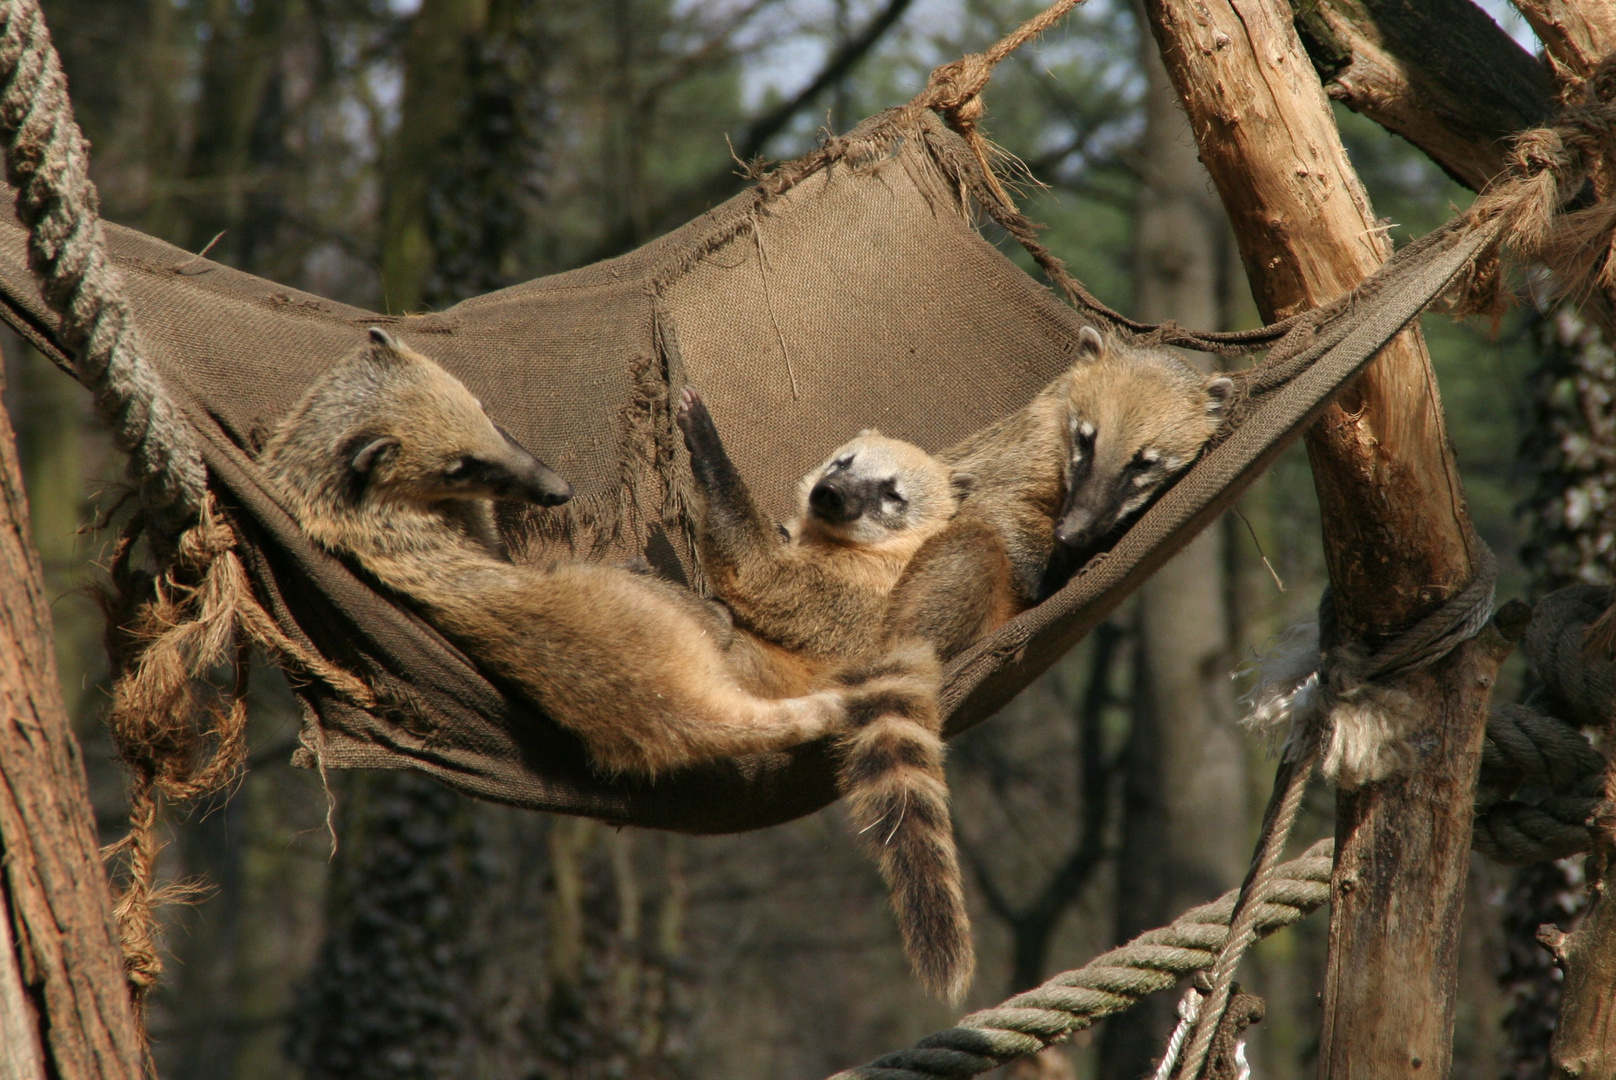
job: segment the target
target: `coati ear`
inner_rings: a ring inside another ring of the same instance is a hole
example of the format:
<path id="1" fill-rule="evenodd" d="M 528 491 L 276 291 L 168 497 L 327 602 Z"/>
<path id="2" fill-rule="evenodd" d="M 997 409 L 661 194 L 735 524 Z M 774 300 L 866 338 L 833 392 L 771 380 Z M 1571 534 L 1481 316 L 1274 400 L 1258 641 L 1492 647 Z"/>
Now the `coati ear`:
<path id="1" fill-rule="evenodd" d="M 386 457 L 391 455 L 401 445 L 397 438 L 389 436 L 380 436 L 363 442 L 352 454 L 349 460 L 350 467 L 353 472 L 362 476 L 368 476 Z"/>
<path id="2" fill-rule="evenodd" d="M 1225 417 L 1228 407 L 1234 395 L 1235 388 L 1233 380 L 1225 376 L 1218 376 L 1209 380 L 1203 388 L 1207 396 L 1207 415 L 1221 419 Z"/>
<path id="3" fill-rule="evenodd" d="M 977 484 L 977 478 L 974 474 L 959 472 L 953 472 L 950 478 L 951 489 L 957 499 L 963 500 L 971 494 Z"/>
<path id="4" fill-rule="evenodd" d="M 881 433 L 878 429 L 872 428 L 868 428 L 860 431 L 857 437 L 864 438 L 881 437 Z"/>
<path id="5" fill-rule="evenodd" d="M 395 337 L 381 327 L 371 326 L 368 331 L 369 340 L 375 348 L 372 353 L 383 359 L 396 359 L 401 351 L 401 346 Z"/>
<path id="6" fill-rule="evenodd" d="M 1086 359 L 1094 359 L 1100 356 L 1104 350 L 1104 339 L 1097 329 L 1091 326 L 1084 326 L 1078 335 L 1077 346 L 1078 357 Z"/>

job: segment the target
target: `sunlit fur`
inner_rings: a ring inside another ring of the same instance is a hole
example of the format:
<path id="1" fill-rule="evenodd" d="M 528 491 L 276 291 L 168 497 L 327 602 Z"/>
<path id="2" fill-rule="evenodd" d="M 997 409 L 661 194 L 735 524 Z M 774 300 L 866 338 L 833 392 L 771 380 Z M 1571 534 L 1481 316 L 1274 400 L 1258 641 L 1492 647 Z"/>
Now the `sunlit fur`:
<path id="1" fill-rule="evenodd" d="M 757 508 L 745 484 L 729 462 L 712 422 L 692 390 L 682 411 L 702 511 L 697 543 L 702 567 L 715 594 L 732 610 L 740 626 L 797 653 L 831 659 L 868 655 L 880 645 L 882 619 L 888 596 L 914 553 L 952 519 L 960 501 L 952 470 L 912 444 L 868 430 L 840 447 L 799 482 L 797 517 L 787 525 L 784 543 L 776 526 Z M 823 502 L 816 508 L 812 494 L 817 487 L 842 489 L 854 513 L 828 517 Z"/>
<path id="2" fill-rule="evenodd" d="M 842 728 L 850 701 L 872 688 L 854 683 L 775 701 L 751 689 L 775 666 L 775 657 L 718 618 L 709 605 L 671 584 L 596 563 L 564 562 L 549 568 L 513 565 L 494 541 L 489 502 L 496 496 L 554 503 L 569 495 L 566 485 L 498 430 L 464 386 L 432 362 L 377 333 L 371 345 L 327 372 L 273 432 L 259 460 L 288 509 L 308 533 L 330 549 L 353 556 L 378 580 L 419 607 L 428 620 L 487 670 L 523 692 L 553 720 L 577 734 L 602 771 L 652 776 L 693 763 L 790 747 Z M 477 459 L 478 484 L 463 481 L 467 457 Z"/>
<path id="3" fill-rule="evenodd" d="M 1099 550 L 1195 459 L 1222 422 L 1234 386 L 1226 376 L 1203 377 L 1165 349 L 1140 349 L 1085 327 L 1080 336 L 1077 360 L 1022 409 L 938 456 L 975 479 L 960 515 L 984 521 L 1002 538 L 1011 566 L 1019 604 L 1035 603 L 1060 582 L 1049 573 L 1069 552 L 1075 565 Z"/>
<path id="4" fill-rule="evenodd" d="M 677 414 L 690 454 L 699 512 L 698 550 L 707 579 L 746 629 L 799 654 L 834 664 L 853 663 L 842 674 L 866 684 L 882 679 L 888 690 L 849 701 L 847 731 L 839 742 L 839 784 L 855 826 L 871 847 L 889 888 L 907 954 L 922 983 L 933 992 L 955 1000 L 968 988 L 974 969 L 974 952 L 949 814 L 938 699 L 940 674 L 935 652 L 927 643 L 907 636 L 884 640 L 882 622 L 888 597 L 914 552 L 947 525 L 959 503 L 953 471 L 911 444 L 868 431 L 841 447 L 802 480 L 798 514 L 783 538 L 754 502 L 698 394 L 686 389 Z"/>

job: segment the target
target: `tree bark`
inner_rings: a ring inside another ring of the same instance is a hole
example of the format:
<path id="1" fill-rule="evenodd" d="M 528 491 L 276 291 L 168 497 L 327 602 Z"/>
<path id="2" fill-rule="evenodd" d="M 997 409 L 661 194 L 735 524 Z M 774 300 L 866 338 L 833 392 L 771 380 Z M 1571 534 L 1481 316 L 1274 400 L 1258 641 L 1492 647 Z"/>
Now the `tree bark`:
<path id="1" fill-rule="evenodd" d="M 1616 44 L 1616 8 L 1602 0 L 1512 0 L 1556 63 L 1578 78 L 1586 78 Z"/>
<path id="2" fill-rule="evenodd" d="M 1424 0 L 1414 4 L 1392 0 L 1290 0 L 1298 32 L 1329 96 L 1408 140 L 1463 185 L 1477 191 L 1502 170 L 1509 136 L 1547 121 L 1556 105 L 1551 78 L 1543 64 L 1521 47 L 1469 0 Z"/>
<path id="3" fill-rule="evenodd" d="M 1432 667 L 1396 682 L 1411 698 L 1413 773 L 1340 797 L 1330 948 L 1319 1073 L 1323 1077 L 1446 1076 L 1450 1067 L 1456 947 L 1470 841 L 1473 792 L 1493 662 L 1472 642 Z M 1150 21 L 1206 162 L 1228 211 L 1261 312 L 1278 318 L 1325 301 L 1369 275 L 1385 258 L 1389 247 L 1342 146 L 1325 97 L 1294 29 L 1289 6 L 1274 0 L 1148 0 Z M 1473 578 L 1472 534 L 1423 339 L 1415 327 L 1396 339 L 1326 413 L 1306 438 L 1320 503 L 1339 636 L 1376 643 L 1407 627 Z"/>
<path id="4" fill-rule="evenodd" d="M 1611 899 L 1616 886 L 1616 844 L 1611 843 L 1611 818 L 1607 815 L 1601 841 L 1591 861 L 1597 866 L 1588 913 L 1575 931 L 1566 935 L 1551 924 L 1540 927 L 1539 936 L 1565 972 L 1560 1018 L 1550 1049 L 1550 1076 L 1556 1080 L 1609 1080 L 1616 1075 L 1616 902 Z"/>
<path id="5" fill-rule="evenodd" d="M 82 765 L 62 700 L 40 562 L 31 541 L 27 507 L 8 415 L 0 408 L 0 872 L 0 949 L 0 1075 L 78 1080 L 141 1080 L 141 1053 Z"/>
<path id="6" fill-rule="evenodd" d="M 1207 529 L 1139 590 L 1132 727 L 1127 751 L 1118 893 L 1134 899 L 1118 907 L 1116 939 L 1124 942 L 1239 883 L 1249 860 L 1250 823 L 1245 746 L 1234 723 L 1231 684 L 1225 676 L 1233 656 L 1227 596 L 1223 529 Z M 1227 227 L 1160 59 L 1147 41 L 1141 51 L 1146 77 L 1145 130 L 1139 159 L 1143 175 L 1136 222 L 1134 315 L 1149 321 L 1176 320 L 1185 325 L 1216 326 L 1223 322 L 1220 283 Z M 1174 1023 L 1173 1002 L 1160 996 L 1107 1022 L 1101 1039 L 1101 1076 L 1140 1076 L 1148 1073 Z M 1210 357 L 1185 353 L 1185 360 L 1210 372 Z"/>
<path id="7" fill-rule="evenodd" d="M 1570 935 L 1562 935 L 1551 923 L 1539 931 L 1565 972 L 1559 1021 L 1550 1047 L 1550 1075 L 1556 1078 L 1616 1078 L 1616 908 L 1611 893 L 1616 890 L 1616 842 L 1612 842 L 1613 810 L 1607 801 L 1600 837 L 1590 863 L 1589 909 L 1581 924 Z M 1604 57 L 1616 51 L 1616 6 L 1594 0 L 1574 4 L 1564 0 L 1514 0 L 1563 73 L 1585 79 Z M 1589 303 L 1583 310 L 1600 320 L 1607 343 L 1616 339 L 1608 306 Z M 1607 776 L 1607 800 L 1616 796 L 1616 782 Z"/>

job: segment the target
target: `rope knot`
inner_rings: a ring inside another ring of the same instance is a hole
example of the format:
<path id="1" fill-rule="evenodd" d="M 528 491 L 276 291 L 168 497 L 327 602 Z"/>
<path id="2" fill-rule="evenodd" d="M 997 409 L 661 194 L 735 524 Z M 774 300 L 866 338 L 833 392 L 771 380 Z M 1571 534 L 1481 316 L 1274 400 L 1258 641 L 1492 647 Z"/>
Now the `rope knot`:
<path id="1" fill-rule="evenodd" d="M 193 570 L 204 570 L 220 556 L 235 549 L 236 537 L 234 531 L 223 517 L 214 512 L 213 502 L 210 498 L 198 523 L 184 532 L 181 536 L 178 544 L 178 554 L 181 564 Z"/>
<path id="2" fill-rule="evenodd" d="M 968 127 L 974 125 L 986 111 L 980 96 L 991 76 L 995 64 L 983 54 L 968 54 L 962 58 L 937 66 L 931 73 L 926 87 L 915 100 L 915 104 L 941 112 L 955 124 Z"/>
<path id="3" fill-rule="evenodd" d="M 1521 174 L 1533 176 L 1546 172 L 1560 172 L 1569 164 L 1561 135 L 1555 130 L 1548 127 L 1528 130 L 1517 137 L 1509 157 L 1509 164 Z"/>
<path id="4" fill-rule="evenodd" d="M 1594 98 L 1605 103 L 1616 102 L 1616 53 L 1612 53 L 1604 58 L 1597 66 L 1589 78 L 1589 88 Z"/>

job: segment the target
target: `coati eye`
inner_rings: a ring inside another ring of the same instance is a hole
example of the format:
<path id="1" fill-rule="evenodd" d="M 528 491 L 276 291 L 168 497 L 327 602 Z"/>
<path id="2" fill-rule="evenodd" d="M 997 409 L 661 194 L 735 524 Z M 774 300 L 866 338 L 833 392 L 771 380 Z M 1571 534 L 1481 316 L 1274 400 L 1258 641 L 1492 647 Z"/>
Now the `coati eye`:
<path id="1" fill-rule="evenodd" d="M 898 492 L 896 479 L 889 479 L 882 484 L 881 495 L 883 500 L 893 503 L 900 509 L 907 505 L 907 500 Z"/>
<path id="2" fill-rule="evenodd" d="M 449 480 L 462 480 L 471 475 L 475 465 L 474 459 L 468 457 L 461 457 L 444 470 L 443 476 Z"/>
<path id="3" fill-rule="evenodd" d="M 1147 472 L 1155 468 L 1160 463 L 1160 454 L 1153 450 L 1142 450 L 1136 453 L 1130 464 L 1130 469 L 1137 473 Z"/>
<path id="4" fill-rule="evenodd" d="M 830 468 L 833 470 L 844 470 L 850 467 L 856 455 L 851 454 L 833 461 Z"/>

